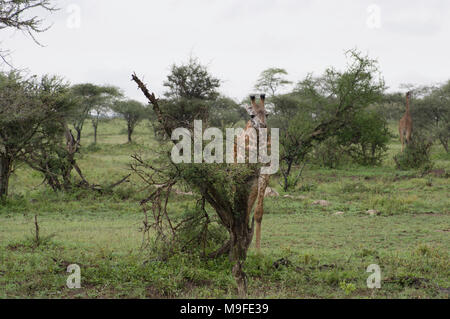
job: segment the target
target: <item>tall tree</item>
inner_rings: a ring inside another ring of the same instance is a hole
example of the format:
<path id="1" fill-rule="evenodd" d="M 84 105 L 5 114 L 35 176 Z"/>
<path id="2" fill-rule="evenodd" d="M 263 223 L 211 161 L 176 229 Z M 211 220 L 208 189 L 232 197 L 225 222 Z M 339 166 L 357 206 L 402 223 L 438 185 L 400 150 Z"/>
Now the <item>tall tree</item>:
<path id="1" fill-rule="evenodd" d="M 94 145 L 97 141 L 97 133 L 99 120 L 102 115 L 107 110 L 113 105 L 114 100 L 122 96 L 122 94 L 118 88 L 111 86 L 100 86 L 89 83 L 74 85 L 72 89 L 73 94 L 78 97 L 79 107 L 72 112 L 71 117 L 71 121 L 77 133 L 76 139 L 79 143 L 81 139 L 81 133 L 86 119 L 91 118 L 94 130 Z"/>
<path id="2" fill-rule="evenodd" d="M 52 121 L 47 121 L 43 122 L 35 137 L 28 147 L 23 160 L 33 169 L 38 171 L 43 174 L 44 179 L 51 188 L 56 191 L 71 189 L 74 183 L 71 174 L 74 168 L 82 180 L 81 184 L 87 185 L 88 183 L 84 178 L 76 162 L 75 156 L 79 149 L 79 145 L 75 140 L 67 124 L 67 116 L 73 108 L 77 108 L 77 102 L 74 98 L 69 88 L 69 84 L 57 77 L 52 77 L 46 76 L 41 79 L 39 93 L 40 99 L 46 106 L 59 111 L 54 117 Z"/>
<path id="3" fill-rule="evenodd" d="M 201 64 L 197 58 L 191 57 L 187 63 L 179 65 L 173 65 L 167 79 L 164 84 L 168 89 L 165 95 L 168 98 L 174 99 L 179 98 L 211 100 L 218 96 L 217 88 L 220 86 L 220 80 L 210 74 L 207 67 Z"/>
<path id="4" fill-rule="evenodd" d="M 46 77 L 39 81 L 35 78 L 27 79 L 16 72 L 11 72 L 7 74 L 0 73 L 0 199 L 8 195 L 9 178 L 13 170 L 14 164 L 23 159 L 32 151 L 40 133 L 44 125 L 60 120 L 61 116 L 65 111 L 62 107 L 66 104 L 48 103 L 49 96 L 57 93 L 48 87 Z M 43 94 L 46 89 L 47 93 Z"/>
<path id="5" fill-rule="evenodd" d="M 137 124 L 148 116 L 148 110 L 143 104 L 138 101 L 132 100 L 127 100 L 123 101 L 116 101 L 112 106 L 113 111 L 119 114 L 124 118 L 127 123 L 128 143 L 132 143 L 132 135 Z"/>
<path id="6" fill-rule="evenodd" d="M 275 113 L 272 120 L 278 121 L 280 129 L 280 168 L 284 181 L 283 186 L 285 190 L 292 184 L 289 179 L 295 164 L 304 160 L 306 155 L 311 151 L 313 146 L 336 134 L 350 122 L 358 111 L 380 100 L 385 87 L 383 79 L 380 77 L 376 60 L 371 59 L 354 50 L 348 51 L 349 63 L 347 69 L 343 71 L 338 71 L 333 68 L 327 69 L 321 77 L 315 78 L 310 75 L 298 84 L 295 93 L 284 98 L 284 103 L 275 103 Z M 278 127 L 273 122 L 272 127 Z"/>
<path id="7" fill-rule="evenodd" d="M 226 127 L 233 127 L 237 123 L 242 120 L 247 119 L 247 111 L 232 99 L 225 96 L 221 96 L 210 102 L 209 115 L 208 119 L 209 125 L 221 128 L 224 132 Z"/>
<path id="8" fill-rule="evenodd" d="M 170 189 L 177 183 L 184 183 L 201 196 L 203 203 L 208 203 L 218 217 L 221 226 L 229 232 L 229 239 L 221 248 L 211 255 L 216 256 L 228 253 L 233 265 L 232 272 L 238 285 L 238 290 L 241 295 L 246 294 L 247 284 L 246 275 L 242 269 L 247 255 L 247 251 L 252 241 L 254 228 L 254 219 L 251 215 L 251 206 L 249 209 L 249 200 L 253 186 L 257 184 L 261 166 L 257 164 L 245 164 L 241 165 L 220 163 L 208 164 L 204 163 L 191 165 L 187 163 L 177 164 L 173 163 L 169 157 L 165 157 L 161 168 L 149 165 L 143 160 L 136 156 L 137 163 L 133 165 L 134 171 L 146 181 L 154 186 L 156 181 L 160 184 L 156 193 L 141 202 L 144 207 L 146 203 L 152 202 L 152 206 L 166 209 L 168 205 L 161 205 L 161 191 L 170 193 Z M 163 112 L 159 105 L 158 100 L 153 93 L 149 92 L 145 84 L 134 74 L 133 79 L 137 84 L 152 105 L 158 120 L 168 136 L 172 136 L 172 127 L 168 124 L 170 120 L 169 115 Z"/>
<path id="9" fill-rule="evenodd" d="M 178 127 L 190 127 L 195 119 L 201 120 L 207 122 L 210 115 L 210 111 L 211 107 L 219 97 L 218 89 L 220 85 L 220 80 L 213 76 L 209 71 L 207 67 L 201 64 L 197 58 L 191 57 L 188 62 L 180 65 L 173 65 L 167 79 L 163 85 L 168 89 L 164 94 L 166 98 L 159 103 L 162 111 L 167 114 L 166 125 L 170 126 L 172 130 Z M 165 131 L 155 117 L 155 133 L 164 137 Z"/>
<path id="10" fill-rule="evenodd" d="M 275 96 L 278 92 L 278 90 L 287 85 L 293 83 L 284 77 L 288 74 L 286 70 L 281 68 L 268 68 L 261 73 L 255 85 L 255 89 L 264 92 L 270 93 L 271 97 Z"/>
<path id="11" fill-rule="evenodd" d="M 101 118 L 107 115 L 108 111 L 110 111 L 114 104 L 116 100 L 123 96 L 121 92 L 118 88 L 111 86 L 103 86 L 98 88 L 98 94 L 99 94 L 97 102 L 93 106 L 90 113 L 91 119 L 92 124 L 94 129 L 94 144 L 98 143 L 97 142 L 97 138 L 98 126 Z"/>
<path id="12" fill-rule="evenodd" d="M 414 90 L 413 98 L 411 109 L 413 120 L 415 124 L 413 135 L 416 133 L 425 136 L 434 141 L 439 141 L 445 150 L 449 153 L 450 125 L 450 80 L 445 84 L 429 87 L 416 87 Z"/>

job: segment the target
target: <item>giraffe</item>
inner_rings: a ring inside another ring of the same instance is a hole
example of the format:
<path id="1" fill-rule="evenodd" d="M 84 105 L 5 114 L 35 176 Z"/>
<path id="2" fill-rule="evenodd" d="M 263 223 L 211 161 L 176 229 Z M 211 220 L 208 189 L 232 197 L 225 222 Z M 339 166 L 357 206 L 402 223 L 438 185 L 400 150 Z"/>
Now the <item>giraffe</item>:
<path id="1" fill-rule="evenodd" d="M 402 146 L 402 152 L 404 151 L 405 143 L 409 144 L 411 140 L 412 128 L 413 128 L 411 115 L 410 112 L 410 105 L 411 91 L 406 92 L 406 111 L 404 115 L 401 119 L 399 123 L 399 133 Z"/>
<path id="2" fill-rule="evenodd" d="M 254 213 L 255 226 L 255 235 L 256 239 L 255 246 L 258 252 L 260 252 L 261 242 L 261 225 L 264 212 L 264 207 L 263 209 L 265 192 L 268 185 L 270 175 L 264 174 L 260 174 L 256 183 L 251 187 L 248 201 L 247 212 L 247 219 L 249 220 L 253 208 L 256 202 Z M 245 138 L 246 144 L 246 148 L 251 147 L 248 142 L 249 138 L 248 131 L 253 127 L 257 133 L 260 128 L 267 128 L 267 115 L 265 107 L 265 94 L 260 94 L 260 104 L 256 104 L 256 98 L 254 95 L 250 96 L 251 104 L 245 107 L 251 118 L 248 122 L 243 132 L 238 138 L 239 139 Z M 237 144 L 235 143 L 234 151 L 235 153 L 235 160 L 237 157 Z M 268 150 L 270 147 L 270 136 L 267 144 Z M 266 141 L 259 141 L 260 143 L 264 143 Z"/>

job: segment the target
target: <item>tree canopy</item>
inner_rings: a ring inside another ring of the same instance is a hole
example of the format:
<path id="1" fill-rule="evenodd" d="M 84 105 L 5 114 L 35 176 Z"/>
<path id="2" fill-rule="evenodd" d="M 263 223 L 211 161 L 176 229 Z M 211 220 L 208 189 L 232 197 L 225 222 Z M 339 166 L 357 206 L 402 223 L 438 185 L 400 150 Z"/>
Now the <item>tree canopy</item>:
<path id="1" fill-rule="evenodd" d="M 220 86 L 220 80 L 210 74 L 206 66 L 202 65 L 197 58 L 191 57 L 187 63 L 179 65 L 174 64 L 171 68 L 171 71 L 163 85 L 168 88 L 167 92 L 164 94 L 168 98 L 180 98 L 210 100 L 218 96 L 217 88 Z"/>
<path id="2" fill-rule="evenodd" d="M 280 169 L 284 179 L 284 190 L 288 188 L 291 183 L 289 179 L 294 165 L 304 160 L 306 155 L 310 152 L 315 144 L 322 142 L 331 136 L 336 135 L 343 128 L 354 119 L 354 115 L 360 110 L 380 100 L 385 87 L 383 79 L 379 76 L 377 62 L 355 51 L 349 51 L 347 54 L 349 62 L 347 68 L 343 71 L 339 71 L 333 68 L 328 68 L 322 76 L 316 77 L 310 74 L 304 80 L 299 82 L 293 93 L 272 98 L 274 105 L 274 113 L 270 120 L 271 126 L 280 128 Z"/>
<path id="3" fill-rule="evenodd" d="M 86 119 L 88 119 L 91 115 L 92 122 L 94 129 L 94 144 L 97 139 L 97 129 L 99 120 L 103 113 L 110 109 L 113 104 L 115 99 L 122 97 L 122 93 L 117 87 L 105 85 L 101 86 L 90 83 L 85 83 L 81 84 L 78 84 L 71 87 L 72 94 L 78 99 L 78 106 L 70 115 L 70 121 L 73 125 L 77 133 L 77 141 L 81 141 L 81 133 Z"/>
<path id="4" fill-rule="evenodd" d="M 26 78 L 16 71 L 8 73 L 0 73 L 0 197 L 7 195 L 9 177 L 13 169 L 13 165 L 20 160 L 24 160 L 30 153 L 35 152 L 36 146 L 49 141 L 42 137 L 42 133 L 45 129 L 49 129 L 64 120 L 64 116 L 72 104 L 65 99 L 64 95 L 67 91 L 67 84 L 57 77 L 44 76 L 40 80 L 34 77 Z"/>
<path id="5" fill-rule="evenodd" d="M 114 103 L 112 107 L 113 111 L 119 114 L 124 118 L 127 123 L 128 143 L 132 143 L 132 135 L 137 124 L 144 119 L 148 117 L 149 113 L 147 109 L 141 102 L 134 100 L 125 100 L 123 101 L 119 100 Z"/>
<path id="6" fill-rule="evenodd" d="M 261 73 L 255 85 L 255 89 L 262 92 L 266 92 L 270 93 L 271 97 L 275 96 L 281 88 L 292 83 L 292 82 L 287 80 L 285 77 L 288 74 L 286 70 L 281 68 L 268 68 Z"/>

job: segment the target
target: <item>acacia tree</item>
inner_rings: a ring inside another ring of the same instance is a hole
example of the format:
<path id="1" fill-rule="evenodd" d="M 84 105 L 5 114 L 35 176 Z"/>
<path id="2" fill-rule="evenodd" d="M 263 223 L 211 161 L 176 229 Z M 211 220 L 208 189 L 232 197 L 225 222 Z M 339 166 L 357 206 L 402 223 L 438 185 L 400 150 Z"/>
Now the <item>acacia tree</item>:
<path id="1" fill-rule="evenodd" d="M 208 204 L 216 214 L 222 227 L 228 231 L 229 239 L 217 250 L 209 255 L 215 257 L 227 253 L 233 264 L 232 272 L 238 285 L 238 290 L 241 295 L 245 295 L 247 290 L 247 278 L 243 268 L 247 253 L 253 237 L 254 225 L 254 220 L 250 215 L 248 208 L 248 201 L 252 187 L 257 183 L 261 167 L 257 164 L 238 165 L 234 164 L 182 164 L 174 164 L 166 154 L 163 167 L 156 167 L 135 156 L 137 162 L 134 166 L 134 171 L 147 182 L 154 185 L 158 184 L 157 190 L 146 199 L 141 202 L 145 207 L 145 203 L 152 202 L 151 207 L 160 211 L 166 209 L 168 196 L 164 205 L 159 201 L 163 190 L 169 191 L 177 183 L 184 183 L 201 196 L 203 202 Z M 149 92 L 145 84 L 134 74 L 133 79 L 151 104 L 159 122 L 168 136 L 172 136 L 172 128 L 173 118 L 162 110 L 155 95 Z M 175 232 L 175 227 L 169 223 L 169 227 Z"/>
<path id="2" fill-rule="evenodd" d="M 113 104 L 112 109 L 115 112 L 119 114 L 124 118 L 127 123 L 127 129 L 128 143 L 132 143 L 132 135 L 137 124 L 147 117 L 148 113 L 146 108 L 143 104 L 138 101 L 132 100 L 127 100 L 125 101 L 117 101 Z"/>
<path id="3" fill-rule="evenodd" d="M 111 110 L 114 104 L 117 99 L 123 96 L 122 92 L 118 88 L 111 86 L 102 86 L 98 88 L 97 96 L 97 100 L 95 103 L 93 102 L 93 106 L 90 113 L 91 119 L 92 124 L 94 129 L 94 144 L 98 143 L 97 142 L 97 138 L 98 126 L 101 118 L 107 114 L 107 112 Z"/>
<path id="4" fill-rule="evenodd" d="M 411 111 L 414 123 L 414 131 L 426 136 L 430 139 L 439 141 L 448 154 L 449 150 L 450 128 L 450 81 L 442 85 L 433 87 L 419 87 L 414 89 L 414 96 L 418 99 L 414 99 Z"/>
<path id="5" fill-rule="evenodd" d="M 47 121 L 43 122 L 34 139 L 27 147 L 23 160 L 33 169 L 42 173 L 47 184 L 55 191 L 67 190 L 71 189 L 73 185 L 72 172 L 74 168 L 82 180 L 80 184 L 85 186 L 89 186 L 76 162 L 75 156 L 79 150 L 79 146 L 67 124 L 67 116 L 73 108 L 78 107 L 77 102 L 71 93 L 69 88 L 69 84 L 57 77 L 44 76 L 40 82 L 39 99 L 48 107 L 59 111 L 54 117 L 52 121 Z"/>
<path id="6" fill-rule="evenodd" d="M 36 143 L 41 141 L 40 134 L 44 126 L 54 122 L 60 120 L 66 104 L 62 103 L 48 103 L 48 99 L 58 93 L 50 89 L 48 78 L 44 77 L 40 82 L 34 78 L 30 79 L 26 79 L 16 72 L 11 72 L 7 74 L 0 73 L 0 198 L 7 196 L 8 192 L 9 179 L 15 163 L 26 158 L 35 148 Z M 48 89 L 46 93 L 43 92 Z"/>
<path id="7" fill-rule="evenodd" d="M 89 83 L 77 84 L 72 87 L 72 92 L 78 99 L 78 108 L 74 109 L 70 116 L 72 125 L 73 125 L 76 132 L 76 140 L 79 144 L 81 140 L 81 133 L 86 119 L 91 118 L 94 130 L 94 145 L 97 141 L 97 133 L 99 121 L 102 114 L 111 107 L 116 99 L 121 97 L 123 95 L 118 88 L 111 86 L 100 86 Z"/>
<path id="8" fill-rule="evenodd" d="M 264 92 L 270 92 L 271 96 L 272 97 L 276 95 L 279 89 L 283 87 L 292 83 L 292 82 L 287 80 L 285 77 L 288 74 L 286 70 L 281 68 L 268 68 L 261 73 L 255 85 L 255 89 Z"/>
<path id="9" fill-rule="evenodd" d="M 185 98 L 190 99 L 211 100 L 218 96 L 217 88 L 220 86 L 220 80 L 210 74 L 206 66 L 202 65 L 197 58 L 191 57 L 188 62 L 178 66 L 174 64 L 171 68 L 171 71 L 163 85 L 168 88 L 164 95 L 168 98 Z"/>
<path id="10" fill-rule="evenodd" d="M 190 127 L 193 123 L 194 119 L 199 119 L 206 123 L 210 116 L 210 110 L 213 105 L 217 105 L 216 101 L 220 100 L 219 94 L 217 90 L 220 85 L 220 80 L 215 77 L 209 72 L 207 67 L 201 64 L 197 58 L 191 57 L 188 62 L 178 65 L 173 65 L 169 74 L 163 85 L 168 89 L 164 94 L 166 98 L 160 101 L 160 108 L 167 116 L 166 125 L 170 125 L 172 130 L 178 127 Z M 165 135 L 165 131 L 155 117 L 155 132 L 159 135 Z"/>
<path id="11" fill-rule="evenodd" d="M 294 97 L 290 97 L 289 103 L 285 103 L 283 107 L 287 112 L 288 116 L 284 118 L 284 125 L 280 126 L 280 169 L 283 176 L 283 188 L 286 190 L 298 180 L 290 181 L 290 177 L 295 164 L 303 161 L 315 144 L 320 143 L 330 137 L 339 134 L 340 130 L 353 120 L 356 113 L 360 110 L 380 100 L 385 87 L 383 79 L 380 77 L 376 61 L 362 55 L 356 51 L 348 51 L 349 61 L 346 71 L 338 71 L 332 68 L 327 69 L 322 77 L 315 78 L 310 75 L 298 84 Z M 297 110 L 294 109 L 297 103 Z"/>
<path id="12" fill-rule="evenodd" d="M 24 32 L 30 36 L 35 43 L 39 43 L 35 37 L 35 34 L 48 30 L 48 27 L 43 25 L 43 20 L 34 15 L 30 14 L 32 10 L 39 9 L 43 9 L 50 12 L 57 10 L 55 7 L 51 5 L 52 0 L 0 0 L 0 30 L 5 29 L 15 29 Z M 9 64 L 7 60 L 8 50 L 0 50 L 0 57 L 3 61 L 5 63 Z"/>
<path id="13" fill-rule="evenodd" d="M 224 96 L 220 96 L 209 103 L 209 111 L 208 122 L 211 126 L 218 127 L 225 131 L 226 127 L 232 127 L 238 122 L 247 118 L 247 111 L 232 99 Z"/>
<path id="14" fill-rule="evenodd" d="M 337 149 L 347 153 L 355 162 L 361 165 L 380 165 L 388 148 L 387 145 L 391 137 L 386 120 L 378 110 L 367 110 L 363 109 L 355 113 L 353 119 L 338 132 L 336 142 L 338 147 Z"/>

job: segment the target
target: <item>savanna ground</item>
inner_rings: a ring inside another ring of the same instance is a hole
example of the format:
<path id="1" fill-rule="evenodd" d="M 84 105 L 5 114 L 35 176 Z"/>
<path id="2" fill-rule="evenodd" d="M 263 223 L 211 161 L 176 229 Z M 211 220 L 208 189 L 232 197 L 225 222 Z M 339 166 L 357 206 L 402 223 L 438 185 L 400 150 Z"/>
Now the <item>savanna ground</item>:
<path id="1" fill-rule="evenodd" d="M 249 278 L 249 298 L 447 298 L 450 290 L 449 250 L 450 246 L 450 157 L 439 145 L 433 148 L 435 171 L 425 175 L 417 171 L 397 171 L 392 158 L 400 149 L 398 138 L 394 137 L 383 165 L 375 168 L 348 166 L 334 170 L 308 166 L 297 189 L 287 194 L 281 191 L 276 179 L 271 179 L 271 186 L 280 192 L 280 196 L 266 198 L 262 240 L 262 256 L 251 247 L 245 269 Z M 142 234 L 139 230 L 143 217 L 138 201 L 146 197 L 135 176 L 130 183 L 121 186 L 112 194 L 102 196 L 94 192 L 54 193 L 42 184 L 42 176 L 24 167 L 19 167 L 11 178 L 10 197 L 5 205 L 0 206 L 0 298 L 234 298 L 237 293 L 228 258 L 206 261 L 187 255 L 179 254 L 162 263 L 141 250 Z M 157 144 L 147 124 L 140 125 L 134 136 L 136 143 L 126 144 L 125 122 L 114 120 L 100 124 L 98 146 L 89 146 L 93 140 L 93 132 L 87 123 L 82 141 L 84 148 L 78 161 L 88 180 L 100 184 L 109 184 L 129 173 L 130 155 L 139 151 L 151 156 Z M 78 264 L 81 268 L 81 289 L 70 290 L 66 286 L 68 264 Z M 365 269 L 372 264 L 379 264 L 382 272 L 381 289 L 368 289 L 366 281 L 370 274 Z M 173 195 L 171 211 L 179 214 L 194 204 L 191 196 Z M 34 214 L 38 214 L 42 244 L 35 248 L 33 240 Z M 328 200 L 329 206 L 313 205 L 317 200 Z M 373 216 L 367 215 L 367 210 L 376 210 L 380 214 Z"/>

